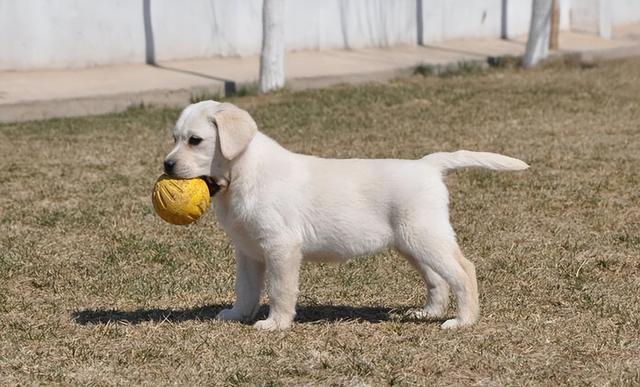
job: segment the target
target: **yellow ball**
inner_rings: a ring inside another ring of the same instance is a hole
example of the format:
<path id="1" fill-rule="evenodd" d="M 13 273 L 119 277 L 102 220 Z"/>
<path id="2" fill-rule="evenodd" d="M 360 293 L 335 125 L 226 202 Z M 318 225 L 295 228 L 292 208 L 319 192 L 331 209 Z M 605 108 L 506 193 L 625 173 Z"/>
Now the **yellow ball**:
<path id="1" fill-rule="evenodd" d="M 210 195 L 207 185 L 204 180 L 199 178 L 187 179 L 178 179 L 170 177 L 166 175 L 161 175 L 155 184 L 152 196 L 152 200 L 156 213 L 164 220 L 169 223 L 176 225 L 186 225 L 191 223 L 198 219 L 209 207 L 210 203 Z"/>

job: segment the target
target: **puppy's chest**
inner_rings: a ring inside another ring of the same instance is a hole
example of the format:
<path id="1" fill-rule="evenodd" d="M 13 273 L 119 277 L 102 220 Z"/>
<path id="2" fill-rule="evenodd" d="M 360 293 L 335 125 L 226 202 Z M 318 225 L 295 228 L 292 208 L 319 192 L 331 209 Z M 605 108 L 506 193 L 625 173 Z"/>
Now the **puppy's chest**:
<path id="1" fill-rule="evenodd" d="M 276 236 L 277 232 L 282 230 L 281 217 L 274 213 L 272 209 L 256 200 L 249 199 L 240 201 L 232 200 L 221 201 L 217 203 L 216 210 L 216 216 L 228 235 L 236 242 L 248 243 L 257 245 L 266 238 L 271 238 Z"/>
<path id="2" fill-rule="evenodd" d="M 257 221 L 259 216 L 259 203 L 257 199 L 257 195 L 253 194 L 254 195 L 245 195 L 241 196 L 237 195 L 231 195 L 223 197 L 216 201 L 216 215 L 221 224 L 226 228 L 232 228 L 239 224 L 253 223 Z"/>

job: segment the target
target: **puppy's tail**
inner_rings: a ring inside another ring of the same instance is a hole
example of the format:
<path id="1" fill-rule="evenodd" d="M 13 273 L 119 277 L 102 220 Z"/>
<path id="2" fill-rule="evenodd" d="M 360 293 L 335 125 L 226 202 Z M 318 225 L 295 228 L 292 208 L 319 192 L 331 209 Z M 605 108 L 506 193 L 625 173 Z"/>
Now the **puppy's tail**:
<path id="1" fill-rule="evenodd" d="M 494 170 L 523 170 L 529 168 L 529 165 L 520 160 L 499 154 L 486 152 L 477 152 L 464 150 L 460 150 L 455 152 L 440 152 L 427 155 L 422 159 L 443 172 L 453 169 L 468 167 L 481 167 Z"/>

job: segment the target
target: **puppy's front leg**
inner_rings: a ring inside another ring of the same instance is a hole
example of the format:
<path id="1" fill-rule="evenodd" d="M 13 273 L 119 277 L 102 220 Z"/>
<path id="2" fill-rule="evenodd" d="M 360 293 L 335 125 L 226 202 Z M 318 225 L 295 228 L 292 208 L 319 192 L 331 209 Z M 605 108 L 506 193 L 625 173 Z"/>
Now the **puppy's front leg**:
<path id="1" fill-rule="evenodd" d="M 235 285 L 236 301 L 231 309 L 224 309 L 215 317 L 220 320 L 232 320 L 247 321 L 253 319 L 258 310 L 261 292 L 264 287 L 264 280 L 265 266 L 263 262 L 251 258 L 236 249 L 236 278 Z"/>
<path id="2" fill-rule="evenodd" d="M 296 300 L 298 295 L 299 273 L 302 260 L 302 254 L 298 248 L 284 249 L 273 253 L 266 258 L 267 286 L 267 291 L 269 298 L 270 311 L 267 319 L 258 321 L 253 326 L 258 329 L 271 331 L 287 329 L 291 326 L 295 313 Z"/>

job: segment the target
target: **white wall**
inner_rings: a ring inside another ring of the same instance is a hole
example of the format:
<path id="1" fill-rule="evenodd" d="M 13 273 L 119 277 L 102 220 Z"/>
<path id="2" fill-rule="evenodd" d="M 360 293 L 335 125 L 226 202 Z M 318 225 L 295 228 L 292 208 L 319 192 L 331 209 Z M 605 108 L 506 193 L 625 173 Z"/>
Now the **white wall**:
<path id="1" fill-rule="evenodd" d="M 625 24 L 634 22 L 638 22 L 640 19 L 640 0 L 609 0 L 611 3 L 611 12 L 612 24 L 615 25 Z"/>
<path id="2" fill-rule="evenodd" d="M 571 2 L 571 29 L 573 30 L 594 33 L 606 38 L 611 37 L 612 27 L 640 21 L 640 0 L 567 0 Z"/>
<path id="3" fill-rule="evenodd" d="M 611 36 L 611 0 L 573 0 L 571 10 L 571 30 L 593 33 L 606 38 Z"/>
<path id="4" fill-rule="evenodd" d="M 326 0 L 322 1 L 314 0 L 289 0 L 286 5 L 286 27 L 285 31 L 287 48 L 292 50 L 301 49 L 381 47 L 398 44 L 416 44 L 417 39 L 416 14 L 416 0 Z"/>
<path id="5" fill-rule="evenodd" d="M 443 38 L 461 38 L 477 36 L 479 37 L 500 36 L 501 30 L 501 0 L 444 0 L 443 23 L 444 29 Z"/>
<path id="6" fill-rule="evenodd" d="M 37 68 L 58 68 L 81 67 L 122 63 L 144 63 L 147 58 L 158 61 L 219 56 L 242 56 L 259 54 L 261 41 L 261 0 L 0 0 L 0 70 L 25 70 Z M 532 0 L 287 0 L 285 33 L 287 50 L 376 47 L 403 44 L 413 45 L 451 39 L 508 36 L 527 34 Z M 610 0 L 613 23 L 640 21 L 640 0 Z M 561 29 L 569 28 L 569 7 L 573 15 L 579 15 L 581 5 L 607 0 L 561 0 Z M 503 28 L 503 7 L 506 11 L 506 24 Z M 590 10 L 582 12 L 587 20 Z"/>
<path id="7" fill-rule="evenodd" d="M 23 69 L 45 67 L 75 67 L 102 64 L 140 61 L 144 59 L 144 36 L 142 28 L 142 9 L 141 2 L 136 2 L 137 7 L 132 6 L 133 2 L 126 0 L 94 1 L 80 0 L 59 0 L 55 1 L 35 0 L 1 0 L 0 5 L 0 69 Z"/>
<path id="8" fill-rule="evenodd" d="M 239 1 L 219 0 L 188 0 L 184 1 L 168 0 L 148 0 L 151 17 L 151 23 L 157 60 L 161 61 L 173 59 L 215 56 L 241 56 L 254 54 L 259 52 L 261 43 L 262 27 L 262 0 L 243 0 Z M 128 0 L 142 10 L 143 0 Z M 143 22 L 141 17 L 136 28 L 139 32 L 143 32 Z M 86 2 L 102 1 L 108 4 L 109 0 L 82 0 Z"/>

